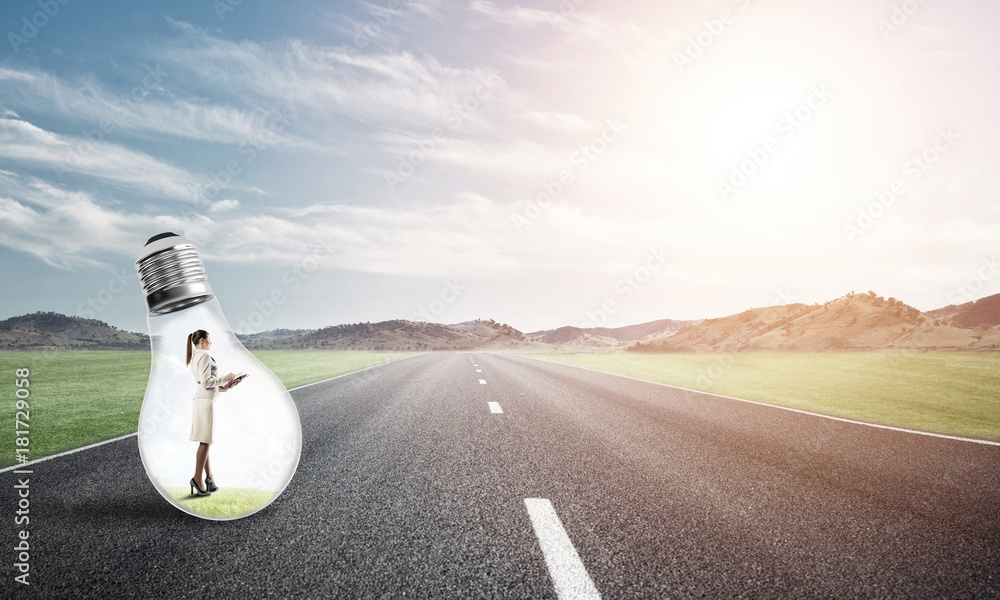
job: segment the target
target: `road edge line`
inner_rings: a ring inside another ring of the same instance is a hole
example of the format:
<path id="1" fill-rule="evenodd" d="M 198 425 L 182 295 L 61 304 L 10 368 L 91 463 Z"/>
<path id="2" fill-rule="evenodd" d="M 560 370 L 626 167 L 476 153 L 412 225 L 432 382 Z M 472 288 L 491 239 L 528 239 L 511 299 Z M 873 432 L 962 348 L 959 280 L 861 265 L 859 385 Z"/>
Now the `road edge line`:
<path id="1" fill-rule="evenodd" d="M 3 473 L 28 467 L 35 464 L 63 456 L 69 455 L 103 445 L 113 443 L 131 437 L 137 436 L 137 431 L 114 438 L 97 442 L 81 447 L 37 459 L 24 463 L 18 463 L 14 465 L 0 469 L 0 473 Z M 351 375 L 411 358 L 423 355 L 421 354 L 415 354 L 407 356 L 345 373 L 322 380 L 305 384 L 291 388 L 286 388 L 289 393 L 296 390 Z"/>
<path id="2" fill-rule="evenodd" d="M 545 360 L 524 355 L 519 356 L 542 363 L 561 365 L 613 376 L 625 378 L 660 386 L 711 396 L 794 412 L 822 418 L 882 429 L 953 440 L 995 446 L 1000 446 L 1000 442 L 916 430 L 893 426 L 874 423 L 819 413 L 783 406 L 705 391 L 693 389 L 611 372 L 599 370 L 572 364 Z"/>

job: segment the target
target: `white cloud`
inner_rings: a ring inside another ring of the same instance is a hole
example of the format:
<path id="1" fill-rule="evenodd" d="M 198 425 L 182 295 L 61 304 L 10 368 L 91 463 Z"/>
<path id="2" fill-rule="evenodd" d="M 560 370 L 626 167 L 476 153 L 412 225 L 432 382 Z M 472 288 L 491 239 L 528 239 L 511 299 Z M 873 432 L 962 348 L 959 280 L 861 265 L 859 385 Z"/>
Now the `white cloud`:
<path id="1" fill-rule="evenodd" d="M 470 12 L 487 17 L 492 21 L 514 26 L 531 27 L 542 25 L 554 25 L 565 18 L 557 12 L 526 8 L 519 6 L 502 8 L 495 3 L 484 0 L 473 0 L 468 4 Z"/>
<path id="2" fill-rule="evenodd" d="M 106 267 L 108 255 L 129 254 L 143 245 L 145 232 L 180 226 L 184 220 L 175 217 L 143 215 L 107 208 L 86 192 L 69 190 L 40 179 L 3 172 L 0 176 L 0 223 L 3 229 L 0 243 L 14 250 L 35 255 L 50 265 L 61 268 L 90 267 Z"/>
<path id="3" fill-rule="evenodd" d="M 104 201 L 86 192 L 77 191 L 37 178 L 0 171 L 0 223 L 4 231 L 0 244 L 33 255 L 59 268 L 106 267 L 118 256 L 133 257 L 151 232 L 173 230 L 197 241 L 204 257 L 225 263 L 293 266 L 322 255 L 321 268 L 433 278 L 460 273 L 512 273 L 543 269 L 580 255 L 581 248 L 557 245 L 555 264 L 541 253 L 542 248 L 553 249 L 548 223 L 539 222 L 536 235 L 514 236 L 507 207 L 475 193 L 429 206 L 380 208 L 333 203 L 241 214 L 238 219 L 223 218 L 224 211 L 238 208 L 235 200 L 218 201 L 206 214 L 141 214 L 117 202 Z M 600 249 L 591 249 L 596 260 Z M 591 219 L 590 227 L 600 225 Z"/>
<path id="4" fill-rule="evenodd" d="M 220 231 L 202 251 L 214 259 L 229 262 L 267 262 L 293 266 L 321 254 L 323 268 L 340 269 L 421 277 L 439 277 L 460 272 L 487 272 L 506 271 L 522 266 L 513 254 L 505 250 L 509 226 L 502 208 L 492 202 L 484 200 L 440 204 L 427 208 L 383 208 L 337 204 L 316 205 L 303 209 L 288 209 L 269 215 L 246 215 L 230 230 Z M 465 225 L 470 222 L 480 224 L 474 232 Z"/>
<path id="5" fill-rule="evenodd" d="M 139 192 L 154 198 L 192 201 L 199 197 L 199 191 L 211 182 L 207 177 L 199 176 L 155 158 L 147 154 L 103 141 L 94 142 L 86 138 L 61 135 L 40 128 L 24 120 L 3 117 L 0 121 L 0 156 L 12 162 L 53 169 L 59 174 L 76 173 L 97 178 L 117 186 Z"/>
<path id="6" fill-rule="evenodd" d="M 227 212 L 235 209 L 239 207 L 239 201 L 234 199 L 227 199 L 212 203 L 209 208 L 209 211 L 213 213 Z"/>
<path id="7" fill-rule="evenodd" d="M 242 108 L 192 97 L 186 98 L 177 97 L 181 82 L 171 81 L 171 66 L 165 70 L 158 64 L 134 74 L 135 86 L 117 94 L 90 76 L 75 82 L 70 82 L 51 74 L 35 70 L 0 69 L 0 81 L 7 85 L 4 97 L 7 103 L 70 119 L 83 125 L 83 129 L 103 138 L 126 137 L 148 132 L 192 140 L 231 144 L 256 143 L 266 135 L 267 146 L 283 148 L 300 148 L 315 151 L 324 149 L 325 145 L 307 141 L 292 134 L 289 116 L 255 107 Z M 18 116 L 12 111 L 5 111 L 4 116 Z"/>
<path id="8" fill-rule="evenodd" d="M 9 81 L 24 81 L 33 82 L 38 79 L 38 74 L 32 72 L 14 69 L 9 69 L 4 67 L 0 67 L 0 80 Z"/>
<path id="9" fill-rule="evenodd" d="M 662 58 L 666 47 L 664 41 L 650 34 L 642 27 L 630 21 L 623 21 L 602 13 L 588 10 L 563 11 L 561 4 L 554 3 L 551 11 L 525 8 L 519 6 L 509 7 L 485 0 L 474 0 L 469 5 L 469 13 L 474 16 L 485 17 L 492 23 L 520 29 L 534 29 L 545 25 L 552 33 L 546 38 L 549 42 L 523 49 L 510 57 L 516 62 L 548 70 L 574 69 L 592 62 L 595 56 L 611 58 L 617 69 L 641 67 L 651 56 Z"/>
<path id="10" fill-rule="evenodd" d="M 556 130 L 563 130 L 577 132 L 585 131 L 592 126 L 585 119 L 578 115 L 565 113 L 538 111 L 531 111 L 526 113 L 526 118 L 532 122 L 544 128 Z"/>
<path id="11" fill-rule="evenodd" d="M 185 76 L 234 96 L 259 98 L 328 122 L 331 118 L 346 117 L 370 128 L 391 127 L 418 130 L 443 126 L 448 113 L 487 82 L 492 82 L 494 94 L 499 93 L 506 85 L 496 71 L 482 67 L 457 67 L 448 65 L 427 54 L 407 52 L 361 53 L 350 47 L 320 47 L 293 40 L 265 45 L 247 41 L 233 42 L 212 37 L 202 32 L 190 29 L 186 44 L 172 44 L 156 51 L 176 69 L 185 71 Z"/>

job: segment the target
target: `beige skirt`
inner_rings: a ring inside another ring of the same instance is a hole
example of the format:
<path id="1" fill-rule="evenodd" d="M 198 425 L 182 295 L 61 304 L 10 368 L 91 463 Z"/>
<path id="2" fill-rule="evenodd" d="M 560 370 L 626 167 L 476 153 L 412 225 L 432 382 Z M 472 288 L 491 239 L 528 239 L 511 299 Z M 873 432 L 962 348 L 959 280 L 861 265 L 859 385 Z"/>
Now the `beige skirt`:
<path id="1" fill-rule="evenodd" d="M 209 398 L 194 398 L 190 440 L 207 444 L 211 444 L 213 439 L 213 400 Z"/>

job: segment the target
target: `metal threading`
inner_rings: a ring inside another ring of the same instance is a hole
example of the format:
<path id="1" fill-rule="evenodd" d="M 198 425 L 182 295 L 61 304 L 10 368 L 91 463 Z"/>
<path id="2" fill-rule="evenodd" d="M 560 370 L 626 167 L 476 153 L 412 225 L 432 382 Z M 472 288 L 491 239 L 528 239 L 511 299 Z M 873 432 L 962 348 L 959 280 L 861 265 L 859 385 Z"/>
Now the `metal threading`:
<path id="1" fill-rule="evenodd" d="M 196 246 L 183 238 L 176 236 L 177 244 L 155 252 L 138 260 L 136 266 L 149 311 L 149 315 L 153 316 L 174 312 L 211 299 L 213 294 Z"/>

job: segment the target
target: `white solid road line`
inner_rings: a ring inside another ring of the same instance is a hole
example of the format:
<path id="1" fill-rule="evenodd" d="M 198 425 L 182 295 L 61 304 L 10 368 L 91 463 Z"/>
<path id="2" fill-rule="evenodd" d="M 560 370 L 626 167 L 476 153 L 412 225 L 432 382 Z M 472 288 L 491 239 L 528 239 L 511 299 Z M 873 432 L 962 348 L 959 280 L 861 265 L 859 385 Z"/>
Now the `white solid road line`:
<path id="1" fill-rule="evenodd" d="M 138 431 L 131 433 L 60 453 L 33 460 L 22 464 L 16 464 L 12 466 L 0 469 L 0 473 L 11 471 L 17 469 L 22 469 L 38 463 L 79 452 L 100 446 L 116 442 L 127 438 L 137 436 Z M 417 356 L 421 354 L 414 354 L 357 370 L 335 376 L 315 382 L 304 384 L 287 390 L 289 392 L 351 375 Z"/>
<path id="2" fill-rule="evenodd" d="M 502 414 L 503 410 L 498 402 L 488 402 L 491 413 L 495 413 Z"/>
<path id="3" fill-rule="evenodd" d="M 757 401 L 700 390 L 692 389 L 611 372 L 594 369 L 568 363 L 561 363 L 521 355 L 524 358 L 548 364 L 560 365 L 633 380 L 649 384 L 691 392 L 699 394 L 743 402 L 822 418 L 881 429 L 926 436 L 993 446 L 1000 446 L 1000 442 L 935 433 L 873 423 L 829 415 Z"/>
<path id="4" fill-rule="evenodd" d="M 486 384 L 486 380 L 482 379 L 480 379 L 479 382 L 481 384 Z"/>
<path id="5" fill-rule="evenodd" d="M 560 600 L 580 600 L 601 599 L 600 595 L 584 566 L 550 501 L 542 498 L 526 498 L 524 501 L 537 537 L 557 595 Z"/>
<path id="6" fill-rule="evenodd" d="M 0 473 L 27 468 L 38 463 L 62 456 L 69 455 L 96 447 L 115 442 L 128 438 L 137 436 L 137 431 L 129 434 L 123 435 L 112 439 L 106 440 L 71 450 L 37 459 L 21 464 L 16 464 L 12 466 L 0 469 Z"/>

